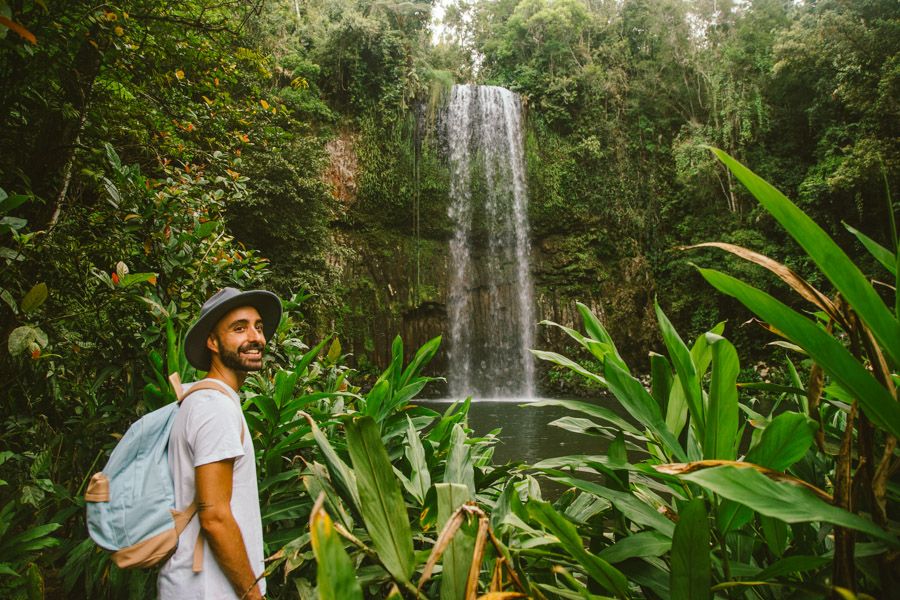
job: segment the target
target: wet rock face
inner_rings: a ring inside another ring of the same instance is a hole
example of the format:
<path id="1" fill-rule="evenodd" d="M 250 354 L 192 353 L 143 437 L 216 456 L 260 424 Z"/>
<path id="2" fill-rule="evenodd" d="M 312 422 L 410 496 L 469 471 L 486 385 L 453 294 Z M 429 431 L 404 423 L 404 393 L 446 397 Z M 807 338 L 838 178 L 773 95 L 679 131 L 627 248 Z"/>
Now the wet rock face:
<path id="1" fill-rule="evenodd" d="M 449 278 L 449 249 L 446 240 L 420 240 L 420 269 L 417 287 L 415 238 L 394 232 L 349 230 L 337 233 L 338 245 L 344 250 L 338 260 L 342 289 L 339 296 L 345 309 L 335 322 L 345 348 L 357 360 L 364 356 L 376 367 L 383 368 L 389 363 L 391 343 L 396 334 L 401 334 L 408 359 L 425 342 L 438 335 L 444 336 L 442 347 L 427 373 L 433 376 L 446 376 L 449 367 L 447 354 Z M 560 352 L 577 359 L 589 357 L 559 328 L 536 325 L 544 319 L 580 330 L 583 324 L 575 302 L 586 304 L 608 328 L 625 360 L 638 369 L 646 363 L 647 353 L 656 340 L 652 305 L 654 286 L 645 260 L 639 257 L 627 257 L 606 261 L 596 260 L 567 281 L 547 265 L 578 261 L 578 257 L 559 251 L 546 255 L 537 241 L 533 253 L 535 348 Z M 479 287 L 470 294 L 473 318 L 487 326 L 491 323 L 487 290 Z M 537 393 L 548 393 L 545 372 L 549 365 L 537 361 Z M 487 338 L 475 352 L 501 351 L 502 341 Z M 444 397 L 450 391 L 439 383 L 429 384 L 429 394 Z M 511 291 L 500 286 L 499 293 L 511 296 Z"/>
<path id="2" fill-rule="evenodd" d="M 331 248 L 337 249 L 327 258 L 339 281 L 336 305 L 323 307 L 329 329 L 337 331 L 345 348 L 359 366 L 380 370 L 389 363 L 392 340 L 401 334 L 408 360 L 425 341 L 442 334 L 443 344 L 427 374 L 446 377 L 450 369 L 449 350 L 452 265 L 447 170 L 436 157 L 444 151 L 434 139 L 424 145 L 421 163 L 420 215 L 423 220 L 417 237 L 415 227 L 379 225 L 378 215 L 365 215 L 359 201 L 365 191 L 359 189 L 361 160 L 355 146 L 361 142 L 359 134 L 345 131 L 328 145 L 330 163 L 322 175 L 334 198 Z M 532 348 L 562 352 L 576 359 L 588 357 L 562 330 L 537 324 L 546 319 L 582 331 L 582 323 L 575 301 L 585 303 L 606 325 L 627 362 L 640 369 L 646 362 L 647 353 L 656 341 L 652 303 L 655 287 L 647 261 L 635 249 L 619 247 L 599 226 L 588 231 L 544 231 L 530 237 L 530 274 L 533 284 Z M 506 317 L 502 305 L 514 306 L 519 297 L 511 277 L 501 278 L 487 274 L 484 253 L 489 245 L 481 222 L 473 228 L 473 283 L 465 290 L 470 320 L 478 331 L 496 331 L 498 322 Z M 469 342 L 465 349 L 474 358 L 476 370 L 493 355 L 516 352 L 523 344 L 521 337 L 488 335 Z M 537 394 L 547 391 L 546 363 L 536 362 Z M 429 385 L 430 395 L 443 396 L 450 392 L 439 384 Z M 483 283 L 492 277 L 496 280 L 493 288 Z M 498 312 L 490 308 L 499 301 L 502 309 Z"/>
<path id="3" fill-rule="evenodd" d="M 350 207 L 355 203 L 357 194 L 357 175 L 359 168 L 359 161 L 354 146 L 358 136 L 350 132 L 344 132 L 340 135 L 326 144 L 326 151 L 329 158 L 327 166 L 322 176 L 324 181 L 330 190 L 332 197 L 346 209 Z"/>

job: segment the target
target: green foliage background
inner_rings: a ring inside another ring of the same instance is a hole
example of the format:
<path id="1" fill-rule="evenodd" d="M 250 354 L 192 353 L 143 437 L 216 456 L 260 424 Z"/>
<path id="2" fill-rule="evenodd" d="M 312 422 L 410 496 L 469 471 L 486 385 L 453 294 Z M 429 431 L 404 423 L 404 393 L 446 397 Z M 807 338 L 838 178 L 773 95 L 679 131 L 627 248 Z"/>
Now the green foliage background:
<path id="1" fill-rule="evenodd" d="M 647 351 L 665 346 L 655 323 L 655 296 L 683 335 L 692 339 L 724 319 L 735 327 L 749 316 L 734 298 L 710 292 L 688 260 L 721 268 L 797 307 L 772 276 L 729 255 L 675 248 L 712 239 L 745 246 L 783 262 L 829 294 L 831 284 L 705 146 L 721 147 L 797 201 L 870 274 L 880 267 L 842 222 L 890 247 L 891 193 L 900 181 L 900 7 L 891 0 L 842 1 L 514 0 L 448 2 L 437 43 L 432 43 L 432 2 L 366 2 L 359 0 L 128 0 L 112 5 L 63 0 L 0 0 L 0 342 L 0 382 L 0 569 L 14 593 L 140 595 L 153 587 L 149 579 L 118 574 L 83 544 L 80 498 L 85 478 L 129 423 L 167 398 L 156 376 L 177 367 L 177 343 L 203 299 L 222 285 L 265 286 L 297 301 L 298 315 L 281 333 L 289 349 L 336 334 L 345 346 L 308 376 L 310 389 L 338 391 L 342 350 L 368 386 L 394 359 L 391 342 L 399 331 L 415 349 L 436 333 L 418 323 L 439 323 L 446 241 L 452 231 L 446 213 L 448 176 L 437 126 L 450 85 L 465 82 L 503 85 L 521 94 L 527 113 L 526 137 L 535 282 L 546 312 L 568 327 L 580 319 L 574 300 L 585 300 L 601 315 L 627 363 L 648 372 Z M 746 365 L 769 360 L 767 331 L 746 325 L 732 339 Z M 582 393 L 593 388 L 564 368 L 545 370 L 544 388 Z M 573 351 L 578 344 L 552 330 L 540 339 L 544 347 Z M 285 349 L 277 359 L 283 367 L 297 357 Z M 445 368 L 438 353 L 432 372 Z"/>

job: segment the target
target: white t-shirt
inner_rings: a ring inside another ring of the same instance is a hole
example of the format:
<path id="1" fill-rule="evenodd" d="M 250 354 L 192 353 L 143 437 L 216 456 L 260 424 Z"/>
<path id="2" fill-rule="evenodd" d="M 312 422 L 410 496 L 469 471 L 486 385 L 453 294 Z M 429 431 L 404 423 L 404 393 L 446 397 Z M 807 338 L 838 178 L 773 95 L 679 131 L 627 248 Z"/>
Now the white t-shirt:
<path id="1" fill-rule="evenodd" d="M 221 381 L 228 394 L 213 390 L 201 390 L 188 396 L 177 411 L 170 436 L 168 461 L 174 477 L 176 508 L 187 507 L 195 498 L 195 467 L 235 457 L 231 510 L 240 529 L 253 571 L 257 577 L 264 571 L 263 539 L 253 444 L 241 409 L 238 394 Z M 163 566 L 158 577 L 158 592 L 161 600 L 213 600 L 239 598 L 218 564 L 208 544 L 204 542 L 203 567 L 200 573 L 192 572 L 194 549 L 200 529 L 199 517 L 195 516 L 181 534 L 176 552 Z M 265 594 L 265 579 L 259 579 L 260 591 Z M 241 427 L 245 433 L 241 445 Z M 185 384 L 185 390 L 193 384 Z"/>

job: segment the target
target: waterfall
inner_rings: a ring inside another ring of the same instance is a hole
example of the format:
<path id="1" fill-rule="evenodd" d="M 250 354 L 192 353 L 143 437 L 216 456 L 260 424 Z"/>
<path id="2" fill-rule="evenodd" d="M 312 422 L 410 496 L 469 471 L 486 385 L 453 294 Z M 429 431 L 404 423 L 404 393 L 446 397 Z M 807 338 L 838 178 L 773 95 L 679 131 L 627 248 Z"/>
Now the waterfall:
<path id="1" fill-rule="evenodd" d="M 449 215 L 455 229 L 450 242 L 449 343 L 449 384 L 452 397 L 532 397 L 534 393 L 534 367 L 529 348 L 533 347 L 534 313 L 529 261 L 530 248 L 527 215 L 527 189 L 525 177 L 520 97 L 504 88 L 489 86 L 455 85 L 443 119 L 450 166 L 450 200 Z"/>

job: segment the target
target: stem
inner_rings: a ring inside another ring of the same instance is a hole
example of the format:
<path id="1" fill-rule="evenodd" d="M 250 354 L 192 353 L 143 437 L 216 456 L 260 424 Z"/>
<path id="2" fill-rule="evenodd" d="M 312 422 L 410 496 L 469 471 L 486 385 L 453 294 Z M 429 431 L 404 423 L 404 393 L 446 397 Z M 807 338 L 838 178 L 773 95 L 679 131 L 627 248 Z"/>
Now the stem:
<path id="1" fill-rule="evenodd" d="M 858 402 L 854 399 L 848 416 L 840 451 L 835 468 L 835 484 L 834 505 L 853 513 L 851 487 L 852 483 L 851 478 L 852 446 L 855 421 L 858 409 Z M 855 590 L 855 578 L 854 547 L 855 535 L 852 530 L 841 527 L 835 527 L 835 556 L 833 566 L 833 583 L 837 586 Z"/>

